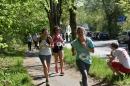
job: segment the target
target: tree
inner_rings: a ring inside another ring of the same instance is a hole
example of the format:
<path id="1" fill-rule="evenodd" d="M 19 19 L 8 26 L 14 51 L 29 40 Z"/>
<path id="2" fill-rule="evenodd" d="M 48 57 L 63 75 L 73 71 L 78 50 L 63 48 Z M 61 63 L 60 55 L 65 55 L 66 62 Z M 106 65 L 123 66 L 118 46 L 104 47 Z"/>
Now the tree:
<path id="1" fill-rule="evenodd" d="M 70 15 L 70 25 L 72 33 L 72 39 L 73 41 L 76 37 L 76 29 L 77 25 L 76 22 L 76 10 L 77 8 L 75 4 L 74 5 L 74 0 L 70 0 L 69 6 L 70 5 L 69 11 Z"/>
<path id="2" fill-rule="evenodd" d="M 122 30 L 117 26 L 117 20 L 118 16 L 123 15 L 122 11 L 121 10 L 118 6 L 117 4 L 119 0 L 98 0 L 98 3 L 97 0 L 85 0 L 88 2 L 87 7 L 89 11 L 95 12 L 97 9 L 99 12 L 99 8 L 103 15 L 101 16 L 105 17 L 100 22 L 103 24 L 103 29 L 104 31 L 108 31 L 111 38 L 113 38 L 117 37 L 118 33 Z M 100 21 L 97 22 L 95 23 L 99 23 L 98 22 Z M 94 15 L 96 14 L 91 14 Z"/>
<path id="3" fill-rule="evenodd" d="M 47 14 L 49 21 L 50 29 L 50 33 L 51 35 L 53 31 L 53 27 L 56 26 L 60 26 L 60 20 L 62 12 L 61 5 L 62 7 L 62 1 L 64 0 L 44 0 L 46 1 L 41 1 L 41 3 L 42 3 Z"/>
<path id="4" fill-rule="evenodd" d="M 114 0 L 102 0 L 104 12 L 105 12 L 107 21 L 107 27 L 108 25 L 107 29 L 110 35 L 110 37 L 115 36 L 116 38 L 120 30 L 118 26 L 117 28 L 117 19 L 119 15 L 122 15 L 120 10 L 117 4 L 115 4 L 119 1 L 118 0 L 112 1 Z"/>

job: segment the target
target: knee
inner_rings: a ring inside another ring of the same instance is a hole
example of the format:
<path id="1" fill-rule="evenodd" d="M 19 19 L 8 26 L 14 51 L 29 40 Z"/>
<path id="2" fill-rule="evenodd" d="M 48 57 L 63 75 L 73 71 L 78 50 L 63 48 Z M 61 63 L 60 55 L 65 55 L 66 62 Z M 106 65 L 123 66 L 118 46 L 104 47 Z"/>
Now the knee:
<path id="1" fill-rule="evenodd" d="M 107 64 L 108 66 L 112 66 L 111 65 L 108 61 Z"/>
<path id="2" fill-rule="evenodd" d="M 82 73 L 82 77 L 86 79 L 88 74 L 86 70 L 85 69 Z"/>
<path id="3" fill-rule="evenodd" d="M 48 70 L 48 67 L 46 66 L 44 66 L 44 69 Z"/>

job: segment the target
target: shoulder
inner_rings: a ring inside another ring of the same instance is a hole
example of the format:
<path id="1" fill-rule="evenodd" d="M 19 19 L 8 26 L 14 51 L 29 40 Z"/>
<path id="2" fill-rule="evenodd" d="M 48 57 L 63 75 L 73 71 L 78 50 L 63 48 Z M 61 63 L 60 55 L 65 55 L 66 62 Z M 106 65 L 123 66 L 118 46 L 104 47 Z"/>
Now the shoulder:
<path id="1" fill-rule="evenodd" d="M 61 32 L 60 35 L 61 36 L 62 36 Z"/>
<path id="2" fill-rule="evenodd" d="M 72 44 L 77 43 L 77 38 L 70 43 Z"/>
<path id="3" fill-rule="evenodd" d="M 55 34 L 53 34 L 52 36 L 54 39 L 55 35 Z"/>
<path id="4" fill-rule="evenodd" d="M 48 39 L 52 39 L 52 38 L 49 34 L 47 37 Z"/>
<path id="5" fill-rule="evenodd" d="M 118 48 L 114 51 L 117 52 L 121 52 L 125 50 L 121 48 L 120 48 Z"/>
<path id="6" fill-rule="evenodd" d="M 87 37 L 86 36 L 87 41 L 92 41 L 92 39 Z"/>
<path id="7" fill-rule="evenodd" d="M 96 45 L 92 40 L 91 38 L 87 38 L 87 42 L 88 46 L 90 46 L 92 48 L 96 46 Z"/>

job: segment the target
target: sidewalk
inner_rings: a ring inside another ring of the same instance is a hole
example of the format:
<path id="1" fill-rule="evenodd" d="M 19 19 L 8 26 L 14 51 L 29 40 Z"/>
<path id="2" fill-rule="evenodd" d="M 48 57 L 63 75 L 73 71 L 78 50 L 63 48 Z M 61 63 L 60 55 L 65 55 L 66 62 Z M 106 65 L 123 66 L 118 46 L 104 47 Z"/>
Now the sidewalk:
<path id="1" fill-rule="evenodd" d="M 66 63 L 64 67 L 65 71 L 65 75 L 64 76 L 60 75 L 60 70 L 59 73 L 56 73 L 54 67 L 55 69 L 54 58 L 55 57 L 52 57 L 50 71 L 50 75 L 49 79 L 50 83 L 50 86 L 80 86 L 79 83 L 80 79 L 81 81 L 81 76 L 79 72 L 80 71 L 75 70 L 77 69 L 71 68 L 70 68 Z M 40 59 L 38 57 L 38 50 L 34 50 L 36 49 L 33 50 L 25 53 L 24 62 L 23 64 L 26 69 L 27 69 L 28 73 L 32 78 L 33 79 L 32 82 L 35 86 L 46 86 L 45 83 L 45 78 L 43 73 L 43 69 Z M 89 77 L 88 80 L 89 86 L 91 86 L 97 83 L 98 82 Z"/>

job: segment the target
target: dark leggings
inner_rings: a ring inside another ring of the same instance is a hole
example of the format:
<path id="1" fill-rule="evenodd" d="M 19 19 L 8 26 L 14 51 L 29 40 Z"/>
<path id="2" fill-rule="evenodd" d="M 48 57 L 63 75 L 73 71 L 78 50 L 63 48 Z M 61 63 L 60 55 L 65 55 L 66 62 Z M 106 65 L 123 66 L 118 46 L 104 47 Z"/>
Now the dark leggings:
<path id="1" fill-rule="evenodd" d="M 79 70 L 82 75 L 82 82 L 83 86 L 88 86 L 87 80 L 87 76 L 89 72 L 90 64 L 88 64 L 80 60 L 76 60 L 76 64 Z"/>
<path id="2" fill-rule="evenodd" d="M 31 51 L 31 47 L 32 43 L 30 42 L 28 42 L 28 50 Z"/>

